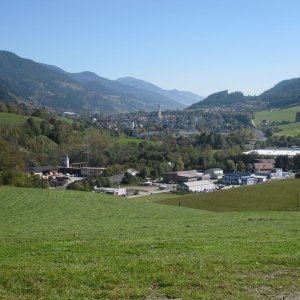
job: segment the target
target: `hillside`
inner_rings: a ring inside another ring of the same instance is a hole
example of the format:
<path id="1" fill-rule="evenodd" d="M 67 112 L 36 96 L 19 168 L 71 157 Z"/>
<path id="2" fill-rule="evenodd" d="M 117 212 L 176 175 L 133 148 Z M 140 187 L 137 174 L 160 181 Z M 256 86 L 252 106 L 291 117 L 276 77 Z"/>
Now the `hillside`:
<path id="1" fill-rule="evenodd" d="M 277 108 L 282 108 L 294 105 L 300 104 L 300 78 L 293 78 L 295 79 L 285 80 L 275 85 L 275 86 L 258 96 L 244 96 L 243 93 L 239 92 L 228 93 L 227 90 L 215 93 L 210 95 L 202 101 L 194 104 L 186 109 L 195 109 L 207 106 L 230 105 L 240 103 L 244 103 L 249 105 L 254 105 L 254 107 Z"/>
<path id="2" fill-rule="evenodd" d="M 300 112 L 300 105 L 293 105 L 285 108 L 281 108 L 265 110 L 256 112 L 254 116 L 254 123 L 259 127 L 265 130 L 268 129 L 273 131 L 273 135 L 288 136 L 296 136 L 300 134 L 300 122 L 296 119 L 296 115 Z M 267 123 L 266 125 L 263 121 L 266 119 Z"/>
<path id="3" fill-rule="evenodd" d="M 296 78 L 292 79 L 286 80 L 280 82 L 270 89 L 266 91 L 260 95 L 261 98 L 267 101 L 269 101 L 271 107 L 283 107 L 291 105 L 300 104 L 300 78 Z"/>
<path id="4" fill-rule="evenodd" d="M 249 98 L 245 96 L 244 97 L 243 93 L 239 92 L 228 93 L 228 89 L 224 91 L 218 92 L 210 95 L 202 101 L 194 104 L 189 107 L 188 109 L 195 109 L 206 106 L 211 106 L 224 105 L 233 104 L 246 101 Z"/>
<path id="5" fill-rule="evenodd" d="M 296 206 L 300 205 L 300 201 L 297 205 L 297 195 L 299 187 L 299 182 L 296 180 L 283 180 L 281 181 L 258 185 L 226 190 L 210 193 L 191 195 L 186 195 L 181 197 L 162 200 L 160 203 L 174 205 L 178 205 L 179 201 L 181 206 L 218 212 L 251 211 L 283 210 L 288 211 L 300 210 L 300 206 Z M 290 193 L 286 193 L 287 189 Z"/>
<path id="6" fill-rule="evenodd" d="M 90 299 L 231 299 L 286 298 L 294 296 L 299 289 L 299 281 L 295 280 L 299 275 L 299 212 L 263 212 L 217 213 L 152 203 L 148 200 L 132 200 L 91 193 L 51 190 L 2 188 L 0 190 L 0 268 L 0 298 L 7 299 L 79 299 L 83 298 Z"/>
<path id="7" fill-rule="evenodd" d="M 91 72 L 84 72 L 76 74 L 69 73 L 57 67 L 34 62 L 28 59 L 24 59 L 10 52 L 0 50 L 0 100 L 4 102 L 22 102 L 34 106 L 44 106 L 59 110 L 88 111 L 100 111 L 108 113 L 113 113 L 142 110 L 149 111 L 157 109 L 157 102 L 162 104 L 169 109 L 183 108 L 183 105 L 165 96 L 152 92 L 141 90 L 107 79 L 101 77 Z"/>
<path id="8" fill-rule="evenodd" d="M 136 88 L 153 92 L 169 98 L 186 106 L 190 105 L 197 102 L 201 101 L 204 99 L 203 97 L 193 93 L 185 91 L 171 90 L 166 90 L 148 82 L 131 77 L 123 77 L 125 78 L 120 78 L 116 80 L 116 81 Z"/>

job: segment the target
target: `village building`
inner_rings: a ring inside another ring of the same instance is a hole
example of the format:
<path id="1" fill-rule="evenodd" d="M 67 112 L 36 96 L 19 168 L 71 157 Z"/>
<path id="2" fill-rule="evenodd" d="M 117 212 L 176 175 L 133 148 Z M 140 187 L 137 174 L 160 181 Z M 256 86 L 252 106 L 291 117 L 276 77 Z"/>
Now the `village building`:
<path id="1" fill-rule="evenodd" d="M 177 186 L 177 190 L 185 191 L 198 192 L 207 192 L 215 189 L 215 186 L 213 182 L 206 180 L 200 180 L 202 181 L 187 182 L 183 182 L 178 184 Z"/>
<path id="2" fill-rule="evenodd" d="M 256 179 L 250 175 L 252 174 L 248 172 L 237 172 L 235 173 L 231 173 L 225 174 L 222 178 L 222 184 L 227 185 L 252 185 L 256 183 L 257 183 Z"/>
<path id="3" fill-rule="evenodd" d="M 100 167 L 84 167 L 80 169 L 81 171 L 81 175 L 84 176 L 100 176 L 106 168 Z"/>
<path id="4" fill-rule="evenodd" d="M 214 179 L 219 180 L 217 179 L 222 179 L 223 174 L 223 170 L 219 168 L 213 168 L 211 169 L 205 170 L 205 174 L 209 174 L 210 175 L 210 179 Z"/>
<path id="5" fill-rule="evenodd" d="M 190 182 L 197 181 L 199 176 L 198 174 L 200 174 L 195 170 L 192 170 L 188 171 L 183 171 L 173 172 L 167 173 L 163 175 L 163 182 L 166 183 L 175 183 Z"/>
<path id="6" fill-rule="evenodd" d="M 101 193 L 105 193 L 110 194 L 116 196 L 126 196 L 126 188 L 122 188 L 120 187 L 116 188 L 100 187 L 95 186 L 93 190 L 94 192 Z"/>

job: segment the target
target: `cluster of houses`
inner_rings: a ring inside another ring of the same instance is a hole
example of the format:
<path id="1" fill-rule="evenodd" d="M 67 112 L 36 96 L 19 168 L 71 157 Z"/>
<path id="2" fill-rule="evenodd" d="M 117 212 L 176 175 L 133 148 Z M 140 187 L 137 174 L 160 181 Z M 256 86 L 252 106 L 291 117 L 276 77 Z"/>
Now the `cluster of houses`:
<path id="1" fill-rule="evenodd" d="M 290 172 L 284 172 L 279 168 L 275 168 L 275 159 L 257 159 L 252 165 L 248 165 L 249 172 L 237 172 L 224 174 L 222 169 L 218 168 L 214 168 L 199 172 L 196 170 L 172 172 L 164 174 L 160 181 L 159 186 L 159 190 L 166 190 L 175 189 L 181 191 L 206 192 L 222 188 L 226 186 L 232 186 L 251 185 L 264 182 L 270 180 L 290 177 Z M 88 167 L 86 162 L 71 163 L 70 165 L 68 156 L 65 156 L 63 167 L 55 167 L 47 166 L 31 168 L 30 173 L 34 175 L 40 175 L 43 179 L 48 179 L 50 186 L 54 187 L 65 186 L 69 183 L 70 177 L 74 176 L 85 177 L 91 175 L 101 175 L 105 168 Z M 104 192 L 118 196 L 122 196 L 126 195 L 126 189 L 121 187 L 113 188 L 95 187 L 93 192 Z M 138 171 L 128 170 L 133 176 L 137 175 Z M 153 185 L 150 181 L 143 185 Z"/>
<path id="2" fill-rule="evenodd" d="M 283 172 L 282 169 L 274 167 L 275 163 L 275 159 L 257 159 L 253 165 L 249 165 L 253 172 L 237 172 L 224 174 L 222 169 L 218 168 L 215 168 L 207 170 L 203 173 L 197 172 L 196 170 L 175 172 L 164 174 L 163 179 L 163 183 L 176 184 L 176 189 L 182 191 L 203 192 L 215 190 L 227 186 L 232 186 L 251 185 L 264 182 L 271 180 L 290 177 L 290 172 Z"/>

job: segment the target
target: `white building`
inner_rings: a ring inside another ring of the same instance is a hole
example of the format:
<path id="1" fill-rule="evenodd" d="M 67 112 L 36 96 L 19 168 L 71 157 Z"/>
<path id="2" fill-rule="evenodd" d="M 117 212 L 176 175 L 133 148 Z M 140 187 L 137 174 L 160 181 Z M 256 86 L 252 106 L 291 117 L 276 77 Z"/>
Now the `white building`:
<path id="1" fill-rule="evenodd" d="M 205 174 L 209 174 L 211 179 L 222 179 L 223 174 L 223 170 L 219 168 L 213 168 L 211 169 L 205 170 Z"/>
<path id="2" fill-rule="evenodd" d="M 202 180 L 200 181 L 188 182 L 184 182 L 177 185 L 177 190 L 187 191 L 198 192 L 210 191 L 215 189 L 215 186 L 213 182 L 206 180 Z"/>
<path id="3" fill-rule="evenodd" d="M 94 192 L 105 193 L 110 194 L 116 196 L 126 196 L 126 188 L 115 188 L 99 187 L 99 188 L 95 186 L 93 190 Z"/>
<path id="4" fill-rule="evenodd" d="M 246 154 L 256 154 L 254 153 L 261 155 L 274 157 L 279 156 L 287 156 L 292 157 L 300 154 L 300 148 L 298 147 L 294 147 L 290 148 L 275 148 L 257 149 L 246 152 L 243 153 Z"/>

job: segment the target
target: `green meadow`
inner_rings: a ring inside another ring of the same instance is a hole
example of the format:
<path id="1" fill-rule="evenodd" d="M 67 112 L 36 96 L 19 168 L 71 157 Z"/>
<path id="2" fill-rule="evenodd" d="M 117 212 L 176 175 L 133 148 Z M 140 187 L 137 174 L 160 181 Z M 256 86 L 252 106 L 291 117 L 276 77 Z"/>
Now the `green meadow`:
<path id="1" fill-rule="evenodd" d="M 258 125 L 263 120 L 267 120 L 273 122 L 280 122 L 282 121 L 295 122 L 296 115 L 297 114 L 295 113 L 300 111 L 300 106 L 293 106 L 282 109 L 275 109 L 266 111 L 262 111 L 255 113 L 254 120 L 255 124 Z"/>
<path id="2" fill-rule="evenodd" d="M 285 121 L 290 122 L 290 124 L 278 125 L 273 125 L 275 126 L 281 130 L 282 131 L 276 132 L 275 131 L 274 135 L 296 136 L 296 135 L 300 134 L 300 122 L 295 122 L 296 118 L 296 113 L 300 111 L 300 106 L 292 106 L 282 109 L 276 109 L 267 111 L 263 111 L 255 113 L 254 119 L 254 123 L 258 126 L 260 125 L 262 120 L 267 120 L 271 122 L 280 122 Z"/>
<path id="3" fill-rule="evenodd" d="M 6 187 L 0 187 L 0 299 L 187 299 L 282 299 L 299 295 L 300 289 L 300 213 L 294 204 L 294 194 L 297 190 L 298 180 L 287 180 L 278 183 L 280 187 L 264 184 L 265 189 L 255 190 L 241 188 L 239 193 L 228 196 L 227 192 L 220 192 L 197 195 L 193 201 L 200 201 L 209 195 L 212 206 L 204 204 L 195 208 L 185 207 L 184 201 L 190 201 L 191 195 L 179 197 L 167 194 L 136 199 L 117 198 L 101 194 L 56 190 L 21 189 Z M 155 201 L 165 201 L 173 197 L 181 198 L 181 205 L 165 205 Z M 253 205 L 238 205 L 238 201 L 253 202 Z M 286 192 L 276 196 L 272 206 L 273 196 L 282 190 Z"/>
<path id="4" fill-rule="evenodd" d="M 21 126 L 26 122 L 29 117 L 27 116 L 15 114 L 14 113 L 0 112 L 0 125 L 8 125 Z M 41 121 L 41 119 L 39 118 L 33 117 L 33 119 Z"/>
<path id="5" fill-rule="evenodd" d="M 219 212 L 231 212 L 254 211 L 300 211 L 300 181 L 288 179 L 287 180 L 283 180 L 251 186 L 247 186 L 209 193 L 189 194 L 182 196 L 177 196 L 173 198 L 169 196 L 158 200 L 160 203 L 181 206 L 198 209 Z"/>

